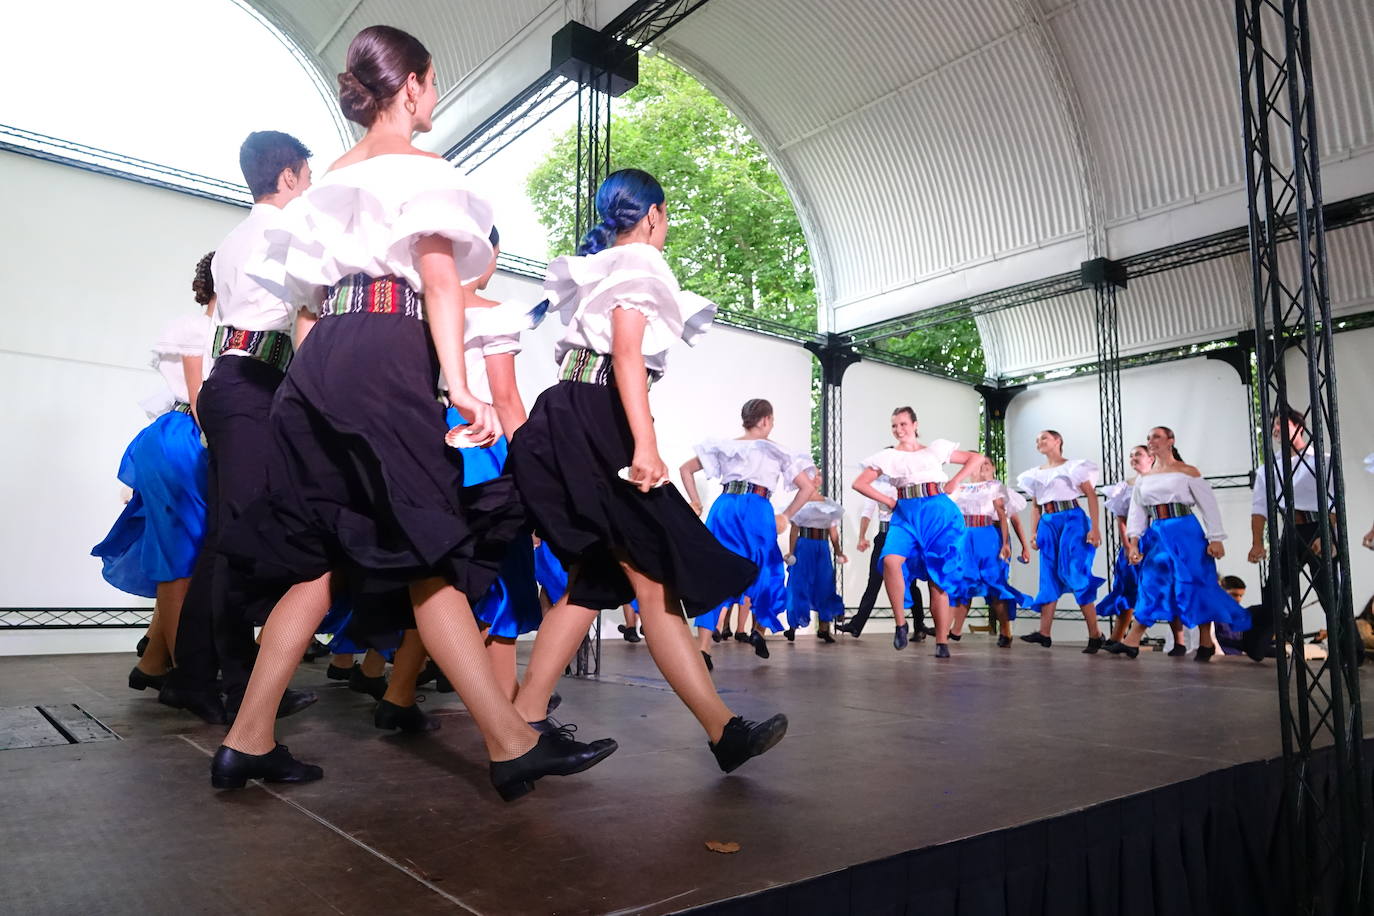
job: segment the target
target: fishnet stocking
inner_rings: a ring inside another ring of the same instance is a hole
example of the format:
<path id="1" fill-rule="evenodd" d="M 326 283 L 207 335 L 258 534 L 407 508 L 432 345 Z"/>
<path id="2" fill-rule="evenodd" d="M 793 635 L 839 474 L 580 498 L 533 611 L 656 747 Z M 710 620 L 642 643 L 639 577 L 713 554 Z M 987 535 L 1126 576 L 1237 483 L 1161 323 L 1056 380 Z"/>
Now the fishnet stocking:
<path id="1" fill-rule="evenodd" d="M 383 699 L 390 703 L 403 707 L 413 705 L 416 697 L 416 680 L 424 666 L 427 656 L 427 651 L 417 629 L 406 629 L 403 635 L 402 641 L 394 655 L 392 673 Z M 365 659 L 363 673 L 367 672 Z"/>
<path id="2" fill-rule="evenodd" d="M 273 608 L 261 633 L 260 646 L 245 695 L 234 723 L 224 741 L 226 746 L 248 754 L 266 754 L 275 746 L 274 729 L 277 710 L 291 677 L 303 657 L 305 650 L 330 606 L 330 576 L 326 574 L 317 579 L 292 586 Z"/>
<path id="3" fill-rule="evenodd" d="M 487 635 L 485 639 L 486 652 L 496 678 L 506 696 L 513 701 L 517 692 L 516 640 L 511 638 Z"/>

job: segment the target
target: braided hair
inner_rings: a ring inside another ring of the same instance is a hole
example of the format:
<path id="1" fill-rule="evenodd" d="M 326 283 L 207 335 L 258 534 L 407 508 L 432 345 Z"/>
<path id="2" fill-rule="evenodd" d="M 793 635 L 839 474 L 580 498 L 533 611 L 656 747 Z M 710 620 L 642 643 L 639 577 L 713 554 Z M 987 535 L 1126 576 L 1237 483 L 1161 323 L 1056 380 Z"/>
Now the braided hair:
<path id="1" fill-rule="evenodd" d="M 199 305 L 204 306 L 208 305 L 215 295 L 214 285 L 211 266 L 215 252 L 211 251 L 205 255 L 197 262 L 191 286 L 195 300 Z"/>
<path id="2" fill-rule="evenodd" d="M 662 187 L 652 175 L 639 169 L 623 169 L 610 174 L 600 185 L 595 200 L 597 211 L 602 218 L 584 237 L 576 252 L 580 255 L 593 254 L 612 246 L 619 235 L 634 227 L 654 207 L 664 203 L 665 195 Z"/>

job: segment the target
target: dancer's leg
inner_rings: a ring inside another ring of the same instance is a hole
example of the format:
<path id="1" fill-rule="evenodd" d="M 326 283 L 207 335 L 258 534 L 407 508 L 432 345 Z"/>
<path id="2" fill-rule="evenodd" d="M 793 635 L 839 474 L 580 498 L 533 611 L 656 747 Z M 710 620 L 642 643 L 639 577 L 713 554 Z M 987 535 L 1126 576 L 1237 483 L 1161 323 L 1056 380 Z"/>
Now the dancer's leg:
<path id="1" fill-rule="evenodd" d="M 387 662 L 383 654 L 374 649 L 368 649 L 361 664 L 361 670 L 363 675 L 370 678 L 375 678 L 384 676 Z"/>
<path id="2" fill-rule="evenodd" d="M 964 603 L 950 608 L 953 620 L 950 629 L 950 633 L 954 635 L 962 635 L 962 631 L 968 615 L 970 608 L 969 603 Z"/>
<path id="3" fill-rule="evenodd" d="M 329 662 L 330 666 L 347 670 L 351 670 L 356 660 L 353 654 L 337 654 L 331 654 Z"/>
<path id="4" fill-rule="evenodd" d="M 932 582 L 929 586 L 930 596 L 930 613 L 935 625 L 937 643 L 944 643 L 948 641 L 948 637 L 951 630 L 952 614 L 947 593 Z"/>
<path id="5" fill-rule="evenodd" d="M 1101 632 L 1098 624 L 1095 603 L 1080 606 L 1087 626 L 1089 637 L 1093 639 L 1101 639 Z"/>
<path id="6" fill-rule="evenodd" d="M 1124 638 L 1130 627 L 1134 617 L 1132 609 L 1126 609 L 1123 613 L 1119 615 L 1113 628 L 1111 639 L 1116 642 L 1120 642 Z"/>
<path id="7" fill-rule="evenodd" d="M 438 578 L 429 578 L 413 584 L 410 589 L 418 629 L 424 645 L 453 685 L 484 737 L 490 758 L 494 761 L 510 760 L 522 755 L 535 745 L 538 735 L 516 711 L 499 684 L 487 656 L 468 601 L 459 591 Z M 408 680 L 414 684 L 414 674 Z"/>
<path id="8" fill-rule="evenodd" d="M 903 574 L 903 567 L 905 563 L 905 558 L 898 555 L 890 555 L 882 558 L 883 578 L 891 605 L 896 626 L 900 627 L 906 623 L 905 604 L 906 583 Z"/>
<path id="9" fill-rule="evenodd" d="M 292 586 L 274 607 L 262 631 L 261 647 L 236 718 L 223 743 L 227 747 L 251 755 L 267 754 L 275 747 L 274 728 L 278 706 L 309 642 L 330 605 L 329 573 L 316 579 Z"/>
<path id="10" fill-rule="evenodd" d="M 518 686 L 517 667 L 516 642 L 515 638 L 492 636 L 488 634 L 484 640 L 487 654 L 498 682 L 508 698 L 513 701 L 516 695 Z"/>
<path id="11" fill-rule="evenodd" d="M 429 655 L 417 629 L 406 629 L 403 634 L 402 640 L 394 655 L 392 675 L 382 699 L 397 706 L 407 707 L 415 704 L 416 682 Z M 368 651 L 371 658 L 372 651 Z"/>
<path id="12" fill-rule="evenodd" d="M 1053 623 L 1053 617 L 1056 607 L 1056 603 L 1046 603 L 1040 607 L 1040 614 L 1039 631 L 1042 636 L 1050 637 Z"/>
<path id="13" fill-rule="evenodd" d="M 1138 648 L 1147 629 L 1144 625 L 1133 621 L 1131 627 L 1130 631 L 1122 640 L 1123 643 L 1134 648 Z"/>
<path id="14" fill-rule="evenodd" d="M 570 605 L 567 594 L 546 613 L 537 634 L 528 664 L 516 695 L 515 706 L 523 720 L 527 722 L 541 721 L 547 717 L 547 705 L 557 683 L 565 668 L 574 656 L 596 618 L 596 610 Z"/>

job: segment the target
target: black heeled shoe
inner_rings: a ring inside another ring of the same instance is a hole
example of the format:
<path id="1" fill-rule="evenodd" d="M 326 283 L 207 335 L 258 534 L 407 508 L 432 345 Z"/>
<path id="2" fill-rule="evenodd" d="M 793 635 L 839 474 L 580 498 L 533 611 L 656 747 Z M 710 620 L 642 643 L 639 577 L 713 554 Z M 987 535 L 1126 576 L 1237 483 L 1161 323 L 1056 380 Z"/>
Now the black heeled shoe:
<path id="1" fill-rule="evenodd" d="M 130 670 L 128 678 L 128 686 L 132 689 L 141 691 L 148 688 L 152 688 L 160 691 L 165 684 L 166 674 L 160 675 L 149 675 L 136 666 Z"/>
<path id="2" fill-rule="evenodd" d="M 158 701 L 169 707 L 190 712 L 208 724 L 223 726 L 228 724 L 227 712 L 218 694 L 179 688 L 171 684 L 164 684 L 158 693 Z"/>
<path id="3" fill-rule="evenodd" d="M 1082 650 L 1082 654 L 1095 654 L 1104 647 L 1104 639 L 1100 637 L 1090 637 L 1085 648 Z"/>
<path id="4" fill-rule="evenodd" d="M 617 628 L 626 641 L 630 643 L 636 643 L 640 642 L 641 638 L 636 628 L 632 627 L 628 627 L 621 623 Z"/>
<path id="5" fill-rule="evenodd" d="M 711 655 L 703 650 L 702 649 L 701 653 L 708 672 L 713 672 L 714 667 Z"/>
<path id="6" fill-rule="evenodd" d="M 729 627 L 727 627 L 715 634 L 720 637 L 718 641 L 729 640 L 735 637 L 735 634 L 731 631 Z"/>
<path id="7" fill-rule="evenodd" d="M 548 775 L 566 776 L 582 772 L 602 761 L 619 747 L 613 739 L 602 739 L 588 743 L 577 742 L 572 736 L 573 726 L 559 726 L 550 731 L 542 732 L 535 746 L 528 752 L 512 760 L 490 762 L 490 777 L 493 785 L 502 799 L 508 803 L 534 790 L 534 781 Z"/>
<path id="8" fill-rule="evenodd" d="M 1194 656 L 1194 661 L 1204 663 L 1209 662 L 1216 653 L 1215 647 L 1199 647 Z"/>
<path id="9" fill-rule="evenodd" d="M 436 719 L 425 715 L 419 708 L 418 703 L 403 707 L 382 699 L 374 711 L 374 727 L 385 730 L 398 730 L 402 732 L 416 734 L 439 730 L 440 722 Z"/>
<path id="10" fill-rule="evenodd" d="M 1005 649 L 1012 647 L 1012 642 L 1011 637 L 999 635 L 997 639 L 996 647 Z"/>
<path id="11" fill-rule="evenodd" d="M 948 639 L 957 642 L 962 639 L 962 634 L 948 633 Z"/>
<path id="12" fill-rule="evenodd" d="M 1039 645 L 1049 649 L 1052 645 L 1052 638 L 1041 634 L 1037 631 L 1020 637 L 1021 640 L 1030 643 Z"/>
<path id="13" fill-rule="evenodd" d="M 361 665 L 355 665 L 350 674 L 347 687 L 352 691 L 366 694 L 372 696 L 374 700 L 380 701 L 385 694 L 388 686 L 388 681 L 385 675 L 370 677 L 363 673 Z"/>
<path id="14" fill-rule="evenodd" d="M 818 639 L 828 644 L 832 644 L 836 641 L 828 630 L 818 630 L 816 634 Z"/>
<path id="15" fill-rule="evenodd" d="M 717 630 L 713 630 L 711 634 L 711 639 L 713 643 L 719 643 L 725 638 L 721 632 Z"/>
<path id="16" fill-rule="evenodd" d="M 349 681 L 353 671 L 359 667 L 356 662 L 351 668 L 336 666 L 331 662 L 327 667 L 326 672 L 326 678 L 330 680 Z"/>
<path id="17" fill-rule="evenodd" d="M 909 624 L 903 624 L 895 628 L 893 639 L 893 647 L 897 650 L 903 650 L 909 645 Z"/>
<path id="18" fill-rule="evenodd" d="M 142 658 L 149 643 L 149 637 L 145 635 L 138 640 L 135 651 L 137 657 Z"/>
<path id="19" fill-rule="evenodd" d="M 1124 655 L 1131 659 L 1137 658 L 1139 654 L 1139 647 L 1130 646 L 1122 642 L 1117 642 L 1106 648 L 1107 653 L 1118 655 Z"/>
<path id="20" fill-rule="evenodd" d="M 949 648 L 947 643 L 937 643 L 935 649 L 934 657 L 939 658 L 949 658 L 950 656 Z"/>
<path id="21" fill-rule="evenodd" d="M 747 640 L 752 646 L 756 655 L 760 658 L 767 659 L 770 657 L 770 652 L 766 641 L 762 634 L 757 631 L 752 631 Z"/>
<path id="22" fill-rule="evenodd" d="M 751 633 L 743 630 L 738 630 L 733 635 L 733 640 L 746 643 L 751 642 Z"/>
<path id="23" fill-rule="evenodd" d="M 312 691 L 288 687 L 284 692 L 277 708 L 275 718 L 280 719 L 290 716 L 312 705 L 318 701 L 318 695 Z M 243 696 L 231 696 L 226 699 L 225 708 L 227 723 L 231 725 L 235 722 Z"/>
<path id="24" fill-rule="evenodd" d="M 707 743 L 723 773 L 730 773 L 751 758 L 765 753 L 781 740 L 787 731 L 788 721 L 785 715 L 778 714 L 763 722 L 750 722 L 737 715 L 727 723 L 719 740 Z"/>
<path id="25" fill-rule="evenodd" d="M 784 631 L 783 634 L 787 641 L 791 642 L 795 641 L 796 630 L 795 627 L 790 627 Z"/>
<path id="26" fill-rule="evenodd" d="M 441 674 L 440 670 L 435 662 L 431 659 L 428 659 L 422 671 L 417 675 L 416 682 L 416 688 L 420 687 L 436 681 Z"/>
<path id="27" fill-rule="evenodd" d="M 561 704 L 563 699 L 559 693 L 555 691 L 551 693 L 551 694 L 546 707 L 546 713 L 551 714 L 554 710 L 558 709 Z"/>
<path id="28" fill-rule="evenodd" d="M 219 789 L 242 789 L 250 778 L 272 783 L 295 783 L 319 780 L 323 776 L 322 768 L 295 760 L 284 745 L 276 744 L 271 752 L 263 755 L 250 755 L 221 745 L 214 756 L 210 768 L 212 787 Z"/>
<path id="29" fill-rule="evenodd" d="M 1187 655 L 1187 647 L 1180 643 L 1176 643 L 1166 654 L 1167 656 L 1172 658 L 1183 657 Z"/>

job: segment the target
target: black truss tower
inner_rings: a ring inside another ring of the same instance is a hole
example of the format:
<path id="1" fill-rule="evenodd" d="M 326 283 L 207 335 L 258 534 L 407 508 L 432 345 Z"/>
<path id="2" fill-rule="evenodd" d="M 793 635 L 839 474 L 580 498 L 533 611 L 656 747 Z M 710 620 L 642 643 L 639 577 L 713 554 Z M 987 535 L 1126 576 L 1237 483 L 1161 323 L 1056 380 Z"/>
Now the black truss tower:
<path id="1" fill-rule="evenodd" d="M 992 461 L 997 477 L 1002 481 L 1007 481 L 1005 423 L 1007 407 L 1014 398 L 1026 389 L 1025 385 L 1002 386 L 984 385 L 975 385 L 975 389 L 983 400 L 983 415 L 982 446 L 983 454 Z"/>
<path id="2" fill-rule="evenodd" d="M 1274 473 L 1266 474 L 1271 577 L 1284 576 L 1286 595 L 1273 588 L 1279 698 L 1286 781 L 1280 841 L 1286 845 L 1289 900 L 1279 904 L 1284 912 L 1299 914 L 1352 914 L 1369 912 L 1364 892 L 1371 788 L 1361 782 L 1362 731 L 1357 663 L 1360 641 L 1353 624 L 1349 556 L 1340 546 L 1347 528 L 1328 289 L 1308 3 L 1304 0 L 1235 0 L 1256 338 L 1256 397 L 1260 412 L 1262 459 Z M 1318 555 L 1280 533 L 1295 531 L 1292 447 L 1286 434 L 1276 444 L 1269 433 L 1275 418 L 1306 404 L 1312 456 L 1331 455 L 1330 463 L 1315 459 L 1318 496 Z M 1303 656 L 1303 608 L 1313 598 L 1325 609 L 1329 656 L 1310 661 Z M 1330 740 L 1334 756 L 1329 781 L 1314 774 L 1312 754 Z M 1286 237 L 1297 252 L 1280 250 Z"/>
<path id="3" fill-rule="evenodd" d="M 843 482 L 842 380 L 846 370 L 861 359 L 840 335 L 828 334 L 823 342 L 808 342 L 803 345 L 816 356 L 821 368 L 821 438 L 822 488 L 825 495 L 837 501 L 842 501 Z"/>
<path id="4" fill-rule="evenodd" d="M 1083 286 L 1094 290 L 1094 313 L 1096 329 L 1102 479 L 1103 483 L 1120 479 L 1125 470 L 1121 408 L 1121 364 L 1117 289 L 1126 287 L 1126 268 L 1119 262 L 1102 257 L 1082 263 L 1080 270 Z M 1102 524 L 1108 584 L 1112 584 L 1115 555 L 1119 546 L 1116 524 Z"/>

